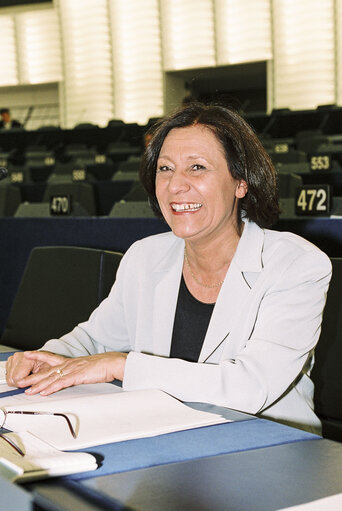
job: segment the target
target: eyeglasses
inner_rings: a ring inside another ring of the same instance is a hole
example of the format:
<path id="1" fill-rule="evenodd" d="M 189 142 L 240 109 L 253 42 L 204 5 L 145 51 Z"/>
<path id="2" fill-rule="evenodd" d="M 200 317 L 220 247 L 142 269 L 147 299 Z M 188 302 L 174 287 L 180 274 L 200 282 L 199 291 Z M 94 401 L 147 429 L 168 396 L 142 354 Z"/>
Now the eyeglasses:
<path id="1" fill-rule="evenodd" d="M 66 414 L 61 413 L 57 412 L 39 411 L 28 411 L 10 410 L 0 409 L 0 429 L 4 427 L 8 414 L 32 415 L 45 415 L 63 417 L 66 421 L 71 434 L 72 434 L 73 438 L 76 438 L 76 434 L 70 420 Z M 4 439 L 8 443 L 21 455 L 24 456 L 23 452 L 12 440 L 0 433 L 0 437 Z"/>

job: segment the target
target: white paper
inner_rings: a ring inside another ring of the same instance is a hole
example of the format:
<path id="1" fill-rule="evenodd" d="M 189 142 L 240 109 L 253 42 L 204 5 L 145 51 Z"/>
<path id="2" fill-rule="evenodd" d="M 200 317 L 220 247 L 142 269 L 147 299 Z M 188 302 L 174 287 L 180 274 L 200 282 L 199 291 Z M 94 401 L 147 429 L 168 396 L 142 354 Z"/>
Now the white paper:
<path id="1" fill-rule="evenodd" d="M 0 361 L 0 385 L 5 384 L 6 384 L 6 362 L 2 361 Z"/>
<path id="2" fill-rule="evenodd" d="M 284 508 L 281 509 L 281 511 L 324 511 L 341 511 L 342 507 L 342 493 L 330 496 L 300 505 Z"/>
<path id="3" fill-rule="evenodd" d="M 13 431 L 26 430 L 57 448 L 63 450 L 72 450 L 119 441 L 152 436 L 219 423 L 229 422 L 221 416 L 215 414 L 192 409 L 169 395 L 158 390 L 123 391 L 110 384 L 96 384 L 92 385 L 82 385 L 64 390 L 46 397 L 40 396 L 28 396 L 21 394 L 0 399 L 0 407 L 5 407 L 9 410 L 26 410 L 59 412 L 67 414 L 75 429 L 77 436 L 76 440 L 72 436 L 64 418 L 52 416 L 38 416 L 8 415 L 5 427 Z"/>
<path id="4" fill-rule="evenodd" d="M 22 456 L 18 453 L 4 440 L 0 438 L 0 465 L 13 471 L 12 481 L 29 480 L 40 478 L 93 470 L 97 468 L 96 460 L 94 456 L 88 453 L 67 453 L 57 450 L 47 443 L 37 438 L 28 432 L 20 432 L 7 434 L 14 442 L 26 455 Z"/>

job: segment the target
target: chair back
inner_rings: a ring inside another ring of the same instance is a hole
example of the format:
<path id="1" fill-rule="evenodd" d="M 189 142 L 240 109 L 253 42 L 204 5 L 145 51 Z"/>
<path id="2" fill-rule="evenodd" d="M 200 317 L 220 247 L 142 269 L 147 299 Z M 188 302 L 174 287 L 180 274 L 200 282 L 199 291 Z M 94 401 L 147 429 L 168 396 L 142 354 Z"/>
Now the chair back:
<path id="1" fill-rule="evenodd" d="M 323 316 L 322 329 L 320 337 L 315 353 L 315 364 L 312 373 L 312 378 L 315 384 L 315 410 L 322 422 L 323 428 L 323 436 L 335 440 L 342 441 L 342 258 L 332 258 L 333 271 L 325 308 Z"/>
<path id="2" fill-rule="evenodd" d="M 1 339 L 1 344 L 21 349 L 28 350 L 40 348 L 48 339 L 57 338 L 69 332 L 80 322 L 87 320 L 90 314 L 108 294 L 114 282 L 119 264 L 122 257 L 121 253 L 89 248 L 56 246 L 52 247 L 37 247 L 32 250 L 11 309 L 9 317 Z"/>

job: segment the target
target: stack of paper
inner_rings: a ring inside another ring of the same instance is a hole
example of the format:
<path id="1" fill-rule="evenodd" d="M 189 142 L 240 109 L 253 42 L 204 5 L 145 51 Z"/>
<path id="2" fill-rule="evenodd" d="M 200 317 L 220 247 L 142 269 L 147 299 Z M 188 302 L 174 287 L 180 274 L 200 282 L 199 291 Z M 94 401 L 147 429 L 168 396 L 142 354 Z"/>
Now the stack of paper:
<path id="1" fill-rule="evenodd" d="M 0 384 L 5 384 L 6 382 L 6 369 L 5 371 L 6 362 L 1 361 L 0 364 Z"/>
<path id="2" fill-rule="evenodd" d="M 9 410 L 21 410 L 59 412 L 67 415 L 72 423 L 76 432 L 76 439 L 73 438 L 65 420 L 61 417 L 45 415 L 20 415 L 8 414 L 5 427 L 13 431 L 27 431 L 58 449 L 65 450 L 74 450 L 97 445 L 132 439 L 152 436 L 219 423 L 228 422 L 222 416 L 192 409 L 164 392 L 156 389 L 132 391 L 123 391 L 111 384 L 91 384 L 73 387 L 45 397 L 39 395 L 31 396 L 20 394 L 13 396 L 0 398 L 0 407 Z"/>

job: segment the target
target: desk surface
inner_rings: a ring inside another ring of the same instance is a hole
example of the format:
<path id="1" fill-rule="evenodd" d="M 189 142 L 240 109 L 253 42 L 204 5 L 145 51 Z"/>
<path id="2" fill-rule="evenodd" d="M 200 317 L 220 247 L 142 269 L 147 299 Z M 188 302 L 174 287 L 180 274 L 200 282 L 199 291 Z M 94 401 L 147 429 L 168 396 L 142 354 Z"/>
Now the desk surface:
<path id="1" fill-rule="evenodd" d="M 142 439 L 95 447 L 88 449 L 103 458 L 102 466 L 95 472 L 44 481 L 21 487 L 0 483 L 2 503 L 7 499 L 6 510 L 18 509 L 31 511 L 31 500 L 37 501 L 43 510 L 87 511 L 104 509 L 146 511 L 161 510 L 165 511 L 238 510 L 269 511 L 342 492 L 342 445 L 321 438 L 311 434 L 273 422 L 256 418 L 228 410 L 235 422 Z M 25 499 L 25 491 L 29 502 L 26 507 L 18 506 L 18 498 Z M 3 359 L 9 354 L 1 354 Z"/>
<path id="2" fill-rule="evenodd" d="M 286 507 L 300 504 L 342 492 L 342 445 L 329 440 L 313 440 L 276 446 L 173 464 L 120 474 L 91 479 L 82 483 L 86 487 L 102 494 L 122 504 L 122 510 L 126 506 L 135 511 L 220 511 L 224 510 L 235 511 L 272 511 Z"/>

